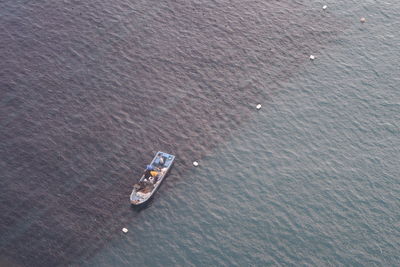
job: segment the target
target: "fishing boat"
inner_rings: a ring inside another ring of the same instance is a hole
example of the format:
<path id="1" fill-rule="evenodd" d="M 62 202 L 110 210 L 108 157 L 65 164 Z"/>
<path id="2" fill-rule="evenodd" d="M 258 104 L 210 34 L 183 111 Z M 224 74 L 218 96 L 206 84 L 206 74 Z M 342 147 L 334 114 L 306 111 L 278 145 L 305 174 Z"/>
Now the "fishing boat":
<path id="1" fill-rule="evenodd" d="M 151 163 L 147 166 L 138 183 L 134 184 L 132 192 L 130 196 L 130 201 L 132 205 L 140 205 L 146 203 L 155 193 L 167 175 L 171 168 L 175 160 L 175 156 L 170 154 L 158 151 L 156 154 Z"/>

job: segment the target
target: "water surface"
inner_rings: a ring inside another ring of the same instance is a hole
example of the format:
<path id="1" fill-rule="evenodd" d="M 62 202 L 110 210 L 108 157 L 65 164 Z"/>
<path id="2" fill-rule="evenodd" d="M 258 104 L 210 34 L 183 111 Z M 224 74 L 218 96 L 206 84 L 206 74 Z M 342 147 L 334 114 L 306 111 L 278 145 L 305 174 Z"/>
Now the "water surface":
<path id="1" fill-rule="evenodd" d="M 164 265 L 395 265 L 399 262 L 399 130 L 399 41 L 397 16 L 400 5 L 393 2 L 368 2 L 360 5 L 352 1 L 331 1 L 326 12 L 321 11 L 322 2 L 314 1 L 210 1 L 203 3 L 195 1 L 107 1 L 99 0 L 88 4 L 76 1 L 54 2 L 9 1 L 1 3 L 0 73 L 1 79 L 1 173 L 0 258 L 2 263 L 20 265 L 97 265 L 101 266 Z M 164 150 L 178 156 L 175 167 L 148 208 L 140 211 L 130 209 L 128 196 L 135 179 L 157 150 Z M 359 24 L 359 16 L 367 16 L 367 24 Z M 191 167 L 192 160 L 199 160 L 200 168 Z M 307 59 L 311 53 L 318 57 L 313 63 Z M 263 108 L 257 112 L 253 107 L 262 102 Z M 121 232 L 122 226 L 129 229 L 128 235 Z"/>

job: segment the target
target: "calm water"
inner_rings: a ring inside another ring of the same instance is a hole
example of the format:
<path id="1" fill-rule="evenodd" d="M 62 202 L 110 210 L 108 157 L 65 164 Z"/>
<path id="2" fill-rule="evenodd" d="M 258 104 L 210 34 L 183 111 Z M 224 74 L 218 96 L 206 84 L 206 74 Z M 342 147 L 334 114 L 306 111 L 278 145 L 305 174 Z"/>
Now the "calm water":
<path id="1" fill-rule="evenodd" d="M 397 266 L 400 262 L 400 59 L 400 19 L 400 4 L 396 1 L 293 1 L 90 1 L 21 1 L 0 2 L 0 254 L 0 266 L 43 266 L 71 265 L 96 266 L 216 266 L 314 265 L 321 266 L 355 265 L 374 266 Z M 131 186 L 158 149 L 175 154 L 178 159 L 170 175 L 148 207 L 140 210 L 131 208 L 128 199 Z M 310 53 L 318 56 L 314 63 L 308 60 Z M 198 168 L 191 167 L 193 159 L 201 162 Z M 368 19 L 364 25 L 358 21 L 363 15 Z M 260 112 L 254 108 L 257 103 L 264 105 Z M 122 226 L 129 229 L 127 235 L 121 232 Z M 329 7 L 324 13 L 321 8 L 325 3 Z"/>

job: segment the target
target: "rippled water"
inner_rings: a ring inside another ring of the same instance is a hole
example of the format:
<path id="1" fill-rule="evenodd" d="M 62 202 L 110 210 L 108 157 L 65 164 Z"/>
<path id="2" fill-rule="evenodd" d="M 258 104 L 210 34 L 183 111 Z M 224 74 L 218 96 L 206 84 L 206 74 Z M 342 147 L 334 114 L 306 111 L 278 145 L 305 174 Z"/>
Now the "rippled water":
<path id="1" fill-rule="evenodd" d="M 45 1 L 4 1 L 0 3 L 0 104 L 1 169 L 0 220 L 0 265 L 83 265 L 117 266 L 134 265 L 319 265 L 396 265 L 400 262 L 399 199 L 400 128 L 399 25 L 400 4 L 394 1 L 357 3 L 353 1 L 329 1 L 327 11 L 323 12 L 319 1 L 121 1 Z M 128 198 L 133 182 L 158 149 L 177 155 L 176 165 L 148 208 L 140 210 L 130 208 Z M 200 160 L 198 169 L 191 166 L 192 160 Z M 310 53 L 318 57 L 313 63 L 307 59 Z M 264 106 L 259 112 L 253 109 L 258 102 Z M 358 23 L 361 16 L 368 18 L 365 24 Z M 130 229 L 126 235 L 121 232 L 122 226 Z"/>

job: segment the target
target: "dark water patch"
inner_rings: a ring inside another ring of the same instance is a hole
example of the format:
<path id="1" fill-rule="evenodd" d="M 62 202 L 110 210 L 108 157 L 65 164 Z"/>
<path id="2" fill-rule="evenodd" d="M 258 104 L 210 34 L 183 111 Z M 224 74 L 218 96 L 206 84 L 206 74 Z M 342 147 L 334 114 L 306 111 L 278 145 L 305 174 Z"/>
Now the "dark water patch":
<path id="1" fill-rule="evenodd" d="M 320 12 L 309 14 L 309 7 L 303 2 L 255 2 L 230 1 L 201 3 L 183 1 L 171 3 L 165 1 L 109 2 L 97 1 L 92 3 L 43 1 L 39 3 L 10 2 L 3 4 L 0 63 L 1 91 L 1 183 L 0 248 L 1 254 L 23 265 L 65 265 L 83 257 L 89 257 L 119 233 L 121 225 L 138 215 L 129 208 L 128 199 L 132 184 L 154 152 L 161 150 L 177 155 L 176 169 L 161 189 L 160 194 L 184 176 L 193 159 L 200 159 L 239 128 L 241 124 L 254 113 L 255 104 L 269 99 L 285 80 L 301 70 L 301 66 L 308 63 L 308 55 L 323 48 L 341 32 L 342 26 L 330 15 Z"/>

